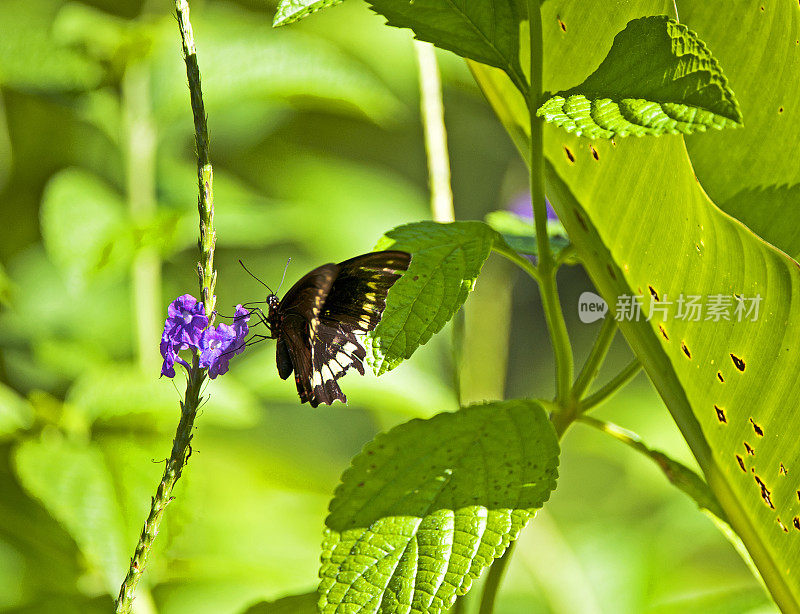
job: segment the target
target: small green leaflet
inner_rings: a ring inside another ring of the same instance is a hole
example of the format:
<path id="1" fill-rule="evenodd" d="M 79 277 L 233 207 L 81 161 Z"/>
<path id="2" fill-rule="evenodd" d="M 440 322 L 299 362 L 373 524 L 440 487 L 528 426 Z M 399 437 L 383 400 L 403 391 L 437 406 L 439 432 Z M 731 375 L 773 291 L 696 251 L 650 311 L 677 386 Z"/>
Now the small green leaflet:
<path id="1" fill-rule="evenodd" d="M 371 349 L 373 369 L 379 375 L 395 367 L 413 354 L 417 347 L 424 344 L 449 321 L 466 300 L 498 235 L 485 223 L 474 221 L 446 223 L 425 222 L 413 223 L 395 228 L 379 240 L 375 250 L 396 249 L 412 253 L 412 260 L 409 269 L 389 291 L 386 308 L 379 324 L 371 334 Z"/>
<path id="2" fill-rule="evenodd" d="M 611 50 L 597 69 L 580 85 L 550 96 L 537 111 L 538 116 L 580 136 L 600 138 L 703 132 L 708 128 L 720 129 L 742 125 L 742 117 L 739 106 L 717 61 L 696 34 L 667 16 L 653 16 L 631 20 L 623 31 L 616 35 Z"/>
<path id="3" fill-rule="evenodd" d="M 429 420 L 412 420 L 370 441 L 344 474 L 331 504 L 323 543 L 319 611 L 325 613 L 441 613 L 468 590 L 473 580 L 517 538 L 520 530 L 549 497 L 556 485 L 559 449 L 556 434 L 542 405 L 535 401 L 517 400 L 469 406 L 454 413 L 442 413 Z"/>
<path id="4" fill-rule="evenodd" d="M 274 27 L 285 25 L 299 20 L 324 8 L 341 3 L 344 0 L 281 0 L 276 11 L 273 22 Z"/>

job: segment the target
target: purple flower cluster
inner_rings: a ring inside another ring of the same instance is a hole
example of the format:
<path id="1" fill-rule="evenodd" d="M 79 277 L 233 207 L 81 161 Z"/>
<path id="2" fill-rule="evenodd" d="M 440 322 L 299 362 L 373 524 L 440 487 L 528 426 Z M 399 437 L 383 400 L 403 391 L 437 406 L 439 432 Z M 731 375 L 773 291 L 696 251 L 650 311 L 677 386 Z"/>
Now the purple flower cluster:
<path id="1" fill-rule="evenodd" d="M 215 327 L 210 327 L 203 305 L 192 296 L 187 294 L 177 298 L 169 305 L 167 317 L 161 339 L 160 350 L 163 360 L 161 376 L 175 377 L 174 363 L 179 363 L 189 371 L 191 367 L 177 352 L 189 349 L 195 354 L 200 353 L 199 366 L 208 370 L 208 374 L 211 379 L 228 371 L 230 358 L 244 351 L 245 339 L 249 331 L 248 323 L 250 316 L 249 311 L 240 305 L 236 307 L 233 325 L 221 323 Z"/>

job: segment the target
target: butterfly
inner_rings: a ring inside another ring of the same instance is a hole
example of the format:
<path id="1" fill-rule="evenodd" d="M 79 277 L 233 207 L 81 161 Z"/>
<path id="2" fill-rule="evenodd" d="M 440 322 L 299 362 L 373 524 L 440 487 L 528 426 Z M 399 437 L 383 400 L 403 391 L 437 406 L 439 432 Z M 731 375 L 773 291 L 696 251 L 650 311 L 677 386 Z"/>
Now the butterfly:
<path id="1" fill-rule="evenodd" d="M 363 376 L 366 351 L 360 338 L 376 327 L 385 309 L 387 292 L 408 268 L 412 255 L 401 251 L 382 251 L 364 254 L 339 263 L 329 263 L 313 269 L 292 286 L 280 300 L 273 292 L 266 297 L 268 312 L 265 319 L 271 338 L 276 339 L 276 360 L 279 377 L 286 379 L 294 372 L 296 386 L 301 402 L 316 407 L 321 403 L 330 404 L 336 399 L 346 403 L 346 397 L 337 382 L 352 366 Z"/>

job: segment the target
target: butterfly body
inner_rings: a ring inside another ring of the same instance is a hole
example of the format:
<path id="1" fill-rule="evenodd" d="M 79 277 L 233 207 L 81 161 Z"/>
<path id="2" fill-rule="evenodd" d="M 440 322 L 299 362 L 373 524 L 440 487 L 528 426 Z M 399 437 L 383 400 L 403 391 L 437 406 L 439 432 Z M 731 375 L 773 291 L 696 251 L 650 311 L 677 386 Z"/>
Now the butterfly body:
<path id="1" fill-rule="evenodd" d="M 346 397 L 336 381 L 353 367 L 363 376 L 366 353 L 361 338 L 378 324 L 385 308 L 388 290 L 408 267 L 411 256 L 406 252 L 384 251 L 365 254 L 336 264 L 329 263 L 312 270 L 297 282 L 280 301 L 274 293 L 267 297 L 268 312 L 266 318 L 271 337 L 276 339 L 276 360 L 279 376 L 285 380 L 294 372 L 296 385 L 301 402 L 309 402 L 313 408 L 322 403 L 330 404 L 336 399 L 346 402 Z"/>

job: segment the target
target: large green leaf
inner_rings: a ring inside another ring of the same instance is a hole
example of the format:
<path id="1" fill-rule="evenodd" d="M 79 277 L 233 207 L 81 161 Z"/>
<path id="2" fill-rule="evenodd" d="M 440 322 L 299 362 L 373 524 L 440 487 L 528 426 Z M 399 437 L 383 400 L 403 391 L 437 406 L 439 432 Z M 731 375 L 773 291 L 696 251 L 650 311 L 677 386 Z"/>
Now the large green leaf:
<path id="1" fill-rule="evenodd" d="M 503 69 L 522 92 L 526 89 L 526 81 L 520 63 L 519 31 L 521 18 L 517 0 L 485 0 L 477 2 L 454 2 L 450 0 L 416 0 L 412 3 L 405 0 L 367 0 L 371 7 L 386 18 L 388 25 L 412 29 L 419 40 L 428 41 L 441 48 L 452 51 L 464 57 Z"/>
<path id="2" fill-rule="evenodd" d="M 101 452 L 90 444 L 75 442 L 62 438 L 60 434 L 47 432 L 41 440 L 26 440 L 17 448 L 15 457 L 16 471 L 23 486 L 35 497 L 41 501 L 50 513 L 72 536 L 91 565 L 102 577 L 108 593 L 115 596 L 127 565 L 127 543 L 123 536 L 123 520 L 115 492 L 115 487 Z"/>
<path id="3" fill-rule="evenodd" d="M 464 594 L 481 571 L 504 552 L 538 508 L 548 499 L 556 485 L 559 445 L 544 408 L 536 402 L 519 400 L 470 406 L 455 413 L 442 413 L 429 420 L 411 420 L 368 443 L 343 476 L 330 507 L 323 546 L 319 607 L 322 612 L 437 613 L 451 605 L 457 595 Z"/>
<path id="4" fill-rule="evenodd" d="M 398 227 L 387 233 L 377 244 L 377 250 L 394 249 L 412 253 L 412 261 L 408 270 L 391 289 L 381 321 L 371 335 L 372 358 L 375 371 L 379 375 L 395 367 L 438 332 L 463 304 L 472 288 L 498 234 L 487 225 L 480 222 L 457 222 L 446 224 L 431 222 L 419 222 Z"/>
<path id="5" fill-rule="evenodd" d="M 741 124 L 742 118 L 736 100 L 718 63 L 706 46 L 690 29 L 665 16 L 651 16 L 632 20 L 615 38 L 611 50 L 597 69 L 580 85 L 550 96 L 538 110 L 537 115 L 575 134 L 593 138 L 603 138 L 701 132 L 710 127 L 720 129 Z"/>
<path id="6" fill-rule="evenodd" d="M 800 582 L 796 567 L 800 554 L 800 506 L 796 476 L 800 471 L 800 424 L 792 410 L 800 404 L 800 349 L 795 342 L 800 330 L 800 267 L 712 204 L 696 181 L 681 137 L 665 137 L 656 141 L 629 140 L 594 144 L 554 129 L 545 130 L 548 165 L 548 195 L 597 287 L 613 307 L 621 295 L 641 295 L 644 315 L 652 306 L 669 308 L 667 317 L 658 313 L 649 321 L 621 321 L 620 327 L 650 376 L 692 449 L 726 515 L 745 544 L 777 603 L 787 612 L 800 611 Z M 603 26 L 598 7 L 545 4 L 545 22 L 560 13 L 564 19 L 593 22 L 595 31 L 578 44 L 547 35 L 545 43 L 545 87 L 567 78 L 563 69 L 586 61 L 585 55 L 604 53 L 602 40 L 611 38 L 615 30 Z M 503 101 L 517 94 L 509 82 L 489 69 L 473 69 L 518 142 L 525 139 L 527 119 Z M 731 319 L 690 321 L 676 318 L 676 301 L 682 293 L 731 302 Z M 738 321 L 733 309 L 738 297 L 751 298 L 763 298 L 757 321 Z M 619 3 L 616 18 L 633 18 L 654 8 L 654 3 Z M 729 30 L 735 29 L 740 8 L 733 8 L 725 15 Z M 783 53 L 795 53 L 788 45 Z"/>
<path id="7" fill-rule="evenodd" d="M 800 106 L 794 103 L 800 96 L 800 15 L 797 2 L 786 0 L 767 4 L 755 1 L 744 2 L 737 11 L 721 14 L 718 7 L 702 0 L 680 0 L 681 17 L 708 43 L 723 66 L 740 103 L 745 119 L 744 131 L 726 131 L 687 139 L 687 147 L 696 173 L 705 190 L 718 206 L 743 222 L 758 234 L 796 259 L 800 256 L 800 147 Z"/>

